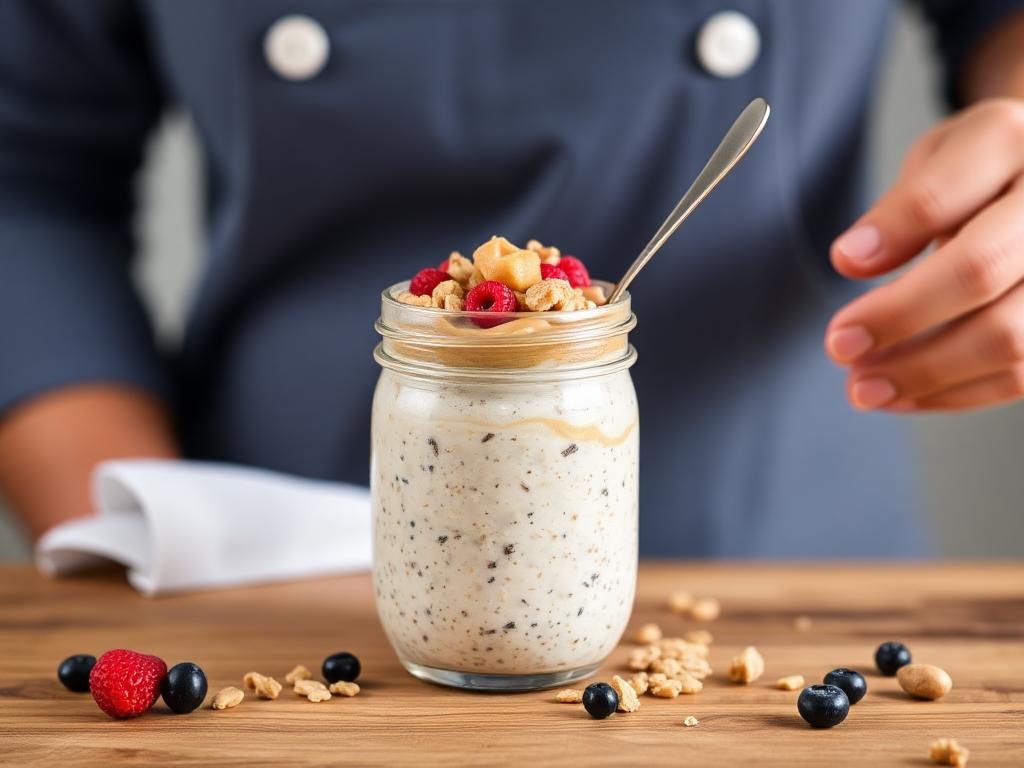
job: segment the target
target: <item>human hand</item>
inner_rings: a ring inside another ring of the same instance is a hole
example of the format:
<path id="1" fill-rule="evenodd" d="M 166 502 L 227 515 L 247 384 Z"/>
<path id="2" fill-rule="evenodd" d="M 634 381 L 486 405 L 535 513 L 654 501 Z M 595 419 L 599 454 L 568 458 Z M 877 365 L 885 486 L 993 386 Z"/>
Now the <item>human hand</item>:
<path id="1" fill-rule="evenodd" d="M 854 300 L 835 314 L 826 330 L 825 350 L 834 361 L 849 368 L 847 396 L 857 409 L 902 411 L 963 410 L 1010 402 L 1024 395 L 1024 104 L 1007 98 L 984 101 L 938 124 L 919 139 L 908 154 L 897 182 L 848 230 L 831 245 L 832 264 L 842 275 L 859 280 L 876 277 L 898 268 L 934 242 L 937 248 L 891 281 Z"/>
<path id="2" fill-rule="evenodd" d="M 178 453 L 168 410 L 152 395 L 125 385 L 81 383 L 46 391 L 24 401 L 0 417 L 0 489 L 35 539 L 60 522 L 91 513 L 90 480 L 93 469 L 101 461 L 118 458 L 174 458 Z"/>

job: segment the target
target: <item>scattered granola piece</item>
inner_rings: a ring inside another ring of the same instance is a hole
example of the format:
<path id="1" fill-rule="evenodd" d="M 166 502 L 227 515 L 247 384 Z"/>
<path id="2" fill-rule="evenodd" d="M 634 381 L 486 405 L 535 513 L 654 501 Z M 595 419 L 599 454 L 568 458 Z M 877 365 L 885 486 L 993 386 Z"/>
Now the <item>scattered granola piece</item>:
<path id="1" fill-rule="evenodd" d="M 780 690 L 785 690 L 790 691 L 802 689 L 805 684 L 805 678 L 801 675 L 787 675 L 779 678 L 776 682 L 775 687 Z"/>
<path id="2" fill-rule="evenodd" d="M 293 684 L 298 680 L 312 679 L 313 676 L 309 669 L 303 665 L 296 665 L 285 677 L 286 683 Z"/>
<path id="3" fill-rule="evenodd" d="M 321 690 L 317 689 L 310 692 L 306 697 L 311 702 L 316 703 L 326 701 L 332 699 L 332 695 L 327 689 Z"/>
<path id="4" fill-rule="evenodd" d="M 539 255 L 542 263 L 553 265 L 557 265 L 560 259 L 560 250 L 553 246 L 543 246 L 538 240 L 528 240 L 526 248 L 535 252 Z"/>
<path id="5" fill-rule="evenodd" d="M 475 266 L 472 273 L 466 282 L 465 287 L 467 291 L 471 290 L 477 285 L 486 281 L 481 271 Z"/>
<path id="6" fill-rule="evenodd" d="M 265 676 L 257 672 L 248 672 L 243 677 L 243 682 L 247 688 L 254 691 L 259 698 L 275 700 L 282 689 L 282 685 L 272 677 Z"/>
<path id="7" fill-rule="evenodd" d="M 700 693 L 703 689 L 703 682 L 691 674 L 684 671 L 679 674 L 675 679 L 680 683 L 680 694 L 695 694 Z"/>
<path id="8" fill-rule="evenodd" d="M 474 272 L 475 268 L 472 261 L 464 257 L 458 252 L 452 252 L 449 257 L 445 271 L 455 280 L 464 285 L 467 283 Z"/>
<path id="9" fill-rule="evenodd" d="M 634 642 L 641 644 L 651 644 L 659 642 L 663 637 L 661 628 L 655 623 L 648 623 L 639 628 L 634 636 Z"/>
<path id="10" fill-rule="evenodd" d="M 327 691 L 326 685 L 318 680 L 308 679 L 302 679 L 295 682 L 293 689 L 296 695 L 302 696 L 306 696 L 315 691 Z"/>
<path id="11" fill-rule="evenodd" d="M 567 281 L 556 279 L 542 279 L 528 288 L 525 293 L 525 303 L 530 311 L 547 311 L 553 309 L 561 310 L 565 308 L 565 304 L 574 298 L 573 290 Z"/>
<path id="12" fill-rule="evenodd" d="M 445 280 L 435 286 L 431 294 L 431 305 L 435 308 L 445 308 L 446 300 L 450 296 L 461 300 L 465 294 L 462 285 L 458 282 L 454 280 Z"/>
<path id="13" fill-rule="evenodd" d="M 682 685 L 680 681 L 675 679 L 668 679 L 661 681 L 656 685 L 652 679 L 650 691 L 654 696 L 662 698 L 676 698 L 682 691 Z"/>
<path id="14" fill-rule="evenodd" d="M 642 695 L 648 691 L 649 686 L 648 673 L 646 672 L 639 672 L 631 677 L 628 682 L 638 695 Z"/>
<path id="15" fill-rule="evenodd" d="M 965 768 L 969 757 L 969 750 L 961 746 L 956 739 L 948 738 L 941 738 L 932 742 L 929 747 L 929 758 L 939 764 L 955 766 L 959 768 Z"/>
<path id="16" fill-rule="evenodd" d="M 668 600 L 668 607 L 670 611 L 677 613 L 685 613 L 692 607 L 694 600 L 692 594 L 682 591 L 677 591 L 670 594 Z"/>
<path id="17" fill-rule="evenodd" d="M 809 616 L 801 615 L 794 618 L 794 626 L 797 631 L 806 632 L 812 628 L 813 622 Z"/>
<path id="18" fill-rule="evenodd" d="M 699 679 L 703 679 L 711 675 L 713 670 L 705 659 L 693 659 L 691 663 L 684 665 L 685 671 Z"/>
<path id="19" fill-rule="evenodd" d="M 757 680 L 764 672 L 764 659 L 754 646 L 749 646 L 733 659 L 727 673 L 730 680 L 737 683 L 748 684 Z"/>
<path id="20" fill-rule="evenodd" d="M 683 639 L 690 643 L 699 645 L 710 646 L 713 642 L 713 635 L 707 630 L 702 629 L 700 630 L 692 630 L 685 633 L 684 632 Z"/>
<path id="21" fill-rule="evenodd" d="M 561 703 L 578 703 L 582 702 L 583 692 L 577 689 L 562 689 L 555 694 L 555 701 Z"/>
<path id="22" fill-rule="evenodd" d="M 689 611 L 691 618 L 698 621 L 713 621 L 719 617 L 721 610 L 719 601 L 713 598 L 700 598 L 694 602 Z"/>
<path id="23" fill-rule="evenodd" d="M 577 287 L 571 287 L 571 294 L 560 303 L 555 308 L 562 311 L 578 311 L 588 309 L 592 309 L 596 307 L 595 302 L 586 299 L 583 294 L 581 288 Z"/>
<path id="24" fill-rule="evenodd" d="M 403 291 L 395 298 L 399 302 L 405 304 L 424 307 L 432 307 L 432 300 L 430 295 L 426 295 L 418 296 L 408 291 Z"/>
<path id="25" fill-rule="evenodd" d="M 328 689 L 330 693 L 337 694 L 347 697 L 355 697 L 361 690 L 359 685 L 353 682 L 343 681 L 338 681 L 331 684 Z"/>
<path id="26" fill-rule="evenodd" d="M 596 306 L 602 306 L 608 303 L 604 288 L 599 285 L 591 285 L 581 288 L 583 297 Z"/>
<path id="27" fill-rule="evenodd" d="M 653 661 L 661 657 L 660 649 L 655 646 L 635 650 L 631 655 L 627 664 L 630 669 L 636 671 L 646 671 Z"/>
<path id="28" fill-rule="evenodd" d="M 636 690 L 625 680 L 619 676 L 613 676 L 610 684 L 618 695 L 619 700 L 618 711 L 628 713 L 637 711 L 640 707 L 640 702 Z"/>
<path id="29" fill-rule="evenodd" d="M 238 705 L 244 698 L 244 692 L 236 687 L 232 686 L 228 686 L 220 690 L 213 698 L 211 706 L 215 710 L 222 710 L 232 708 Z"/>
<path id="30" fill-rule="evenodd" d="M 677 658 L 662 658 L 653 660 L 648 669 L 651 672 L 658 673 L 662 673 L 670 677 L 674 677 L 684 670 L 682 663 Z"/>
<path id="31" fill-rule="evenodd" d="M 694 716 L 690 715 L 684 719 L 683 724 L 686 727 L 694 727 L 699 724 L 699 720 Z"/>

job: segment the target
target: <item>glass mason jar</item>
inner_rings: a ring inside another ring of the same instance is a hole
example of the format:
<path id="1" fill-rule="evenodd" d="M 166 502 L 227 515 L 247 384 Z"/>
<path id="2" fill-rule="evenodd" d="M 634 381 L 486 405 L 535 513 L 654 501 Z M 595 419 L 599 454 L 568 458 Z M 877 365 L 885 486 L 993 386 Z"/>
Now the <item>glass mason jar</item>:
<path id="1" fill-rule="evenodd" d="M 407 283 L 384 291 L 375 359 L 383 367 L 373 401 L 371 472 L 376 606 L 386 634 L 404 666 L 417 678 L 457 687 L 497 690 L 526 690 L 562 685 L 591 675 L 618 643 L 632 609 L 637 569 L 638 479 L 638 409 L 629 370 L 637 355 L 627 337 L 635 323 L 628 295 L 615 304 L 577 312 L 509 313 L 495 326 L 496 314 L 444 311 L 401 304 L 395 298 Z"/>

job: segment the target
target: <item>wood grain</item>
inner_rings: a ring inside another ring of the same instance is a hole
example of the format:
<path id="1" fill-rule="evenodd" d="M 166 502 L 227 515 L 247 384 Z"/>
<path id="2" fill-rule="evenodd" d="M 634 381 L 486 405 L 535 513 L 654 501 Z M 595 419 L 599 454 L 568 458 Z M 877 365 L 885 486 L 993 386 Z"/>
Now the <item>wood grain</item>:
<path id="1" fill-rule="evenodd" d="M 374 612 L 369 577 L 359 576 L 152 600 L 135 595 L 117 574 L 50 583 L 23 566 L 0 569 L 0 764 L 205 765 L 570 765 L 927 765 L 928 742 L 940 736 L 954 736 L 972 750 L 971 765 L 1024 765 L 1024 565 L 797 566 L 649 564 L 642 568 L 633 626 L 657 620 L 670 635 L 696 626 L 664 610 L 664 598 L 675 588 L 722 599 L 723 617 L 708 626 L 716 636 L 710 659 L 717 673 L 701 694 L 665 701 L 644 696 L 641 711 L 593 722 L 578 705 L 553 704 L 551 692 L 511 695 L 471 694 L 422 684 L 404 673 L 384 639 Z M 247 700 L 235 710 L 174 716 L 160 702 L 149 715 L 130 721 L 110 721 L 86 695 L 66 693 L 56 680 L 55 667 L 64 656 L 78 652 L 100 653 L 115 646 L 160 654 L 169 664 L 191 659 L 207 670 L 212 690 L 239 682 L 246 671 L 255 670 L 281 678 L 297 662 L 316 668 L 326 654 L 347 648 L 363 659 L 362 695 L 315 705 L 284 693 L 278 701 Z M 874 646 L 887 639 L 904 640 L 918 661 L 936 663 L 953 675 L 955 689 L 941 702 L 912 702 L 892 679 L 868 674 L 869 693 L 842 725 L 829 731 L 811 731 L 795 712 L 796 693 L 771 689 L 777 676 L 801 673 L 814 682 L 835 666 L 852 666 L 869 673 Z M 749 687 L 727 684 L 722 675 L 731 657 L 747 644 L 756 644 L 766 657 L 766 676 Z M 630 646 L 622 645 L 596 680 L 621 669 Z M 812 617 L 812 630 L 800 633 L 793 624 L 799 614 Z M 691 714 L 701 719 L 698 728 L 683 728 L 682 719 Z"/>

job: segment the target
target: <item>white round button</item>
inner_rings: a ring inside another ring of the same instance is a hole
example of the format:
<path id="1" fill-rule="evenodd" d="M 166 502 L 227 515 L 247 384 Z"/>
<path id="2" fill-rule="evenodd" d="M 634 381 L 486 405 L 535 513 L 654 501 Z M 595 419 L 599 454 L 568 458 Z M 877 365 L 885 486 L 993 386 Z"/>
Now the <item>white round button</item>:
<path id="1" fill-rule="evenodd" d="M 302 15 L 289 15 L 274 22 L 268 30 L 264 40 L 264 53 L 268 64 L 273 71 L 282 78 L 299 81 L 310 79 L 319 73 L 326 64 L 329 54 L 329 39 L 323 27 L 310 17 Z"/>
<path id="2" fill-rule="evenodd" d="M 757 28 L 749 17 L 737 11 L 721 11 L 709 17 L 699 30 L 696 41 L 696 53 L 699 63 L 709 74 L 723 78 L 735 77 L 747 72 L 757 59 L 760 49 L 760 36 Z"/>

